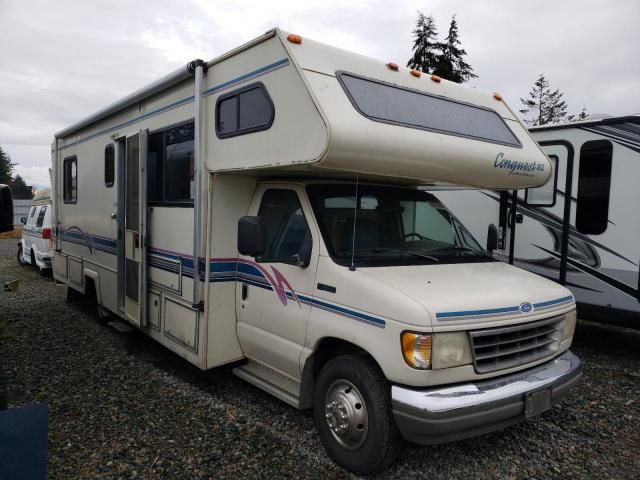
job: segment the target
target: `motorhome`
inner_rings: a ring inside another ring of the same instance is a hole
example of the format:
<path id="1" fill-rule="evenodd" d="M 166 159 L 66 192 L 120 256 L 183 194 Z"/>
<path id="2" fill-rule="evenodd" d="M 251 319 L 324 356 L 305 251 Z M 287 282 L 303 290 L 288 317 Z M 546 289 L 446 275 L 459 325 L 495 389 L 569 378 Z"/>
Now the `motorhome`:
<path id="1" fill-rule="evenodd" d="M 640 204 L 640 193 L 635 182 L 640 170 L 640 115 L 594 119 L 578 122 L 533 127 L 529 130 L 551 160 L 553 173 L 548 182 L 540 187 L 521 189 L 516 192 L 478 191 L 458 191 L 440 192 L 436 195 L 459 217 L 476 237 L 484 238 L 487 222 L 499 224 L 499 248 L 495 253 L 496 257 L 566 285 L 572 291 L 581 317 L 640 328 L 640 248 L 636 240 L 640 235 L 640 219 L 633 207 Z"/>
<path id="2" fill-rule="evenodd" d="M 379 470 L 394 460 L 404 439 L 425 444 L 451 441 L 503 428 L 550 408 L 580 379 L 581 361 L 569 351 L 576 319 L 574 297 L 564 286 L 493 259 L 462 224 L 435 197 L 417 187 L 460 184 L 483 189 L 520 189 L 543 185 L 551 174 L 551 163 L 498 94 L 482 92 L 388 62 L 378 61 L 276 29 L 208 63 L 197 60 L 56 134 L 53 144 L 55 249 L 53 270 L 56 281 L 79 293 L 95 292 L 101 315 L 119 316 L 203 370 L 234 362 L 235 374 L 298 409 L 312 409 L 319 436 L 330 457 L 349 470 L 366 473 Z"/>

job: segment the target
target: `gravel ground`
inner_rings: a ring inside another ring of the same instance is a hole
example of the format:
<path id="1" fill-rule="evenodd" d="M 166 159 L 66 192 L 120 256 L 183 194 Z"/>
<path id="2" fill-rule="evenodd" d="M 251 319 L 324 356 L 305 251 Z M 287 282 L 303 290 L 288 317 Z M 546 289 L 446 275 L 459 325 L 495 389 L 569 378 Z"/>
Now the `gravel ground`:
<path id="1" fill-rule="evenodd" d="M 228 366 L 204 373 L 136 331 L 121 333 L 98 323 L 89 305 L 65 305 L 65 290 L 30 267 L 17 267 L 14 240 L 1 240 L 0 245 L 0 283 L 19 278 L 20 286 L 18 292 L 0 292 L 0 314 L 9 320 L 8 360 L 2 361 L 8 370 L 10 407 L 37 402 L 49 403 L 49 477 L 59 478 L 357 478 L 333 464 L 320 445 L 310 414 L 302 413 L 232 376 Z M 564 478 L 640 478 L 640 331 L 608 327 L 580 321 L 572 350 L 584 360 L 584 381 L 559 405 L 526 423 L 483 437 L 432 447 L 407 445 L 397 462 L 379 478 Z"/>

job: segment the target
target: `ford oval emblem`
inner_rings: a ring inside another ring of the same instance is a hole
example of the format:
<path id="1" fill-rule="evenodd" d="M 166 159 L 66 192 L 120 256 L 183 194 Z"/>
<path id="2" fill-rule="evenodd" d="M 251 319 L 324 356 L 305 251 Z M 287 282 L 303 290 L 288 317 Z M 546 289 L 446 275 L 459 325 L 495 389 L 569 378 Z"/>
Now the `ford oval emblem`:
<path id="1" fill-rule="evenodd" d="M 520 311 L 524 313 L 528 313 L 532 311 L 533 310 L 533 306 L 532 304 L 528 302 L 523 302 L 519 307 Z"/>

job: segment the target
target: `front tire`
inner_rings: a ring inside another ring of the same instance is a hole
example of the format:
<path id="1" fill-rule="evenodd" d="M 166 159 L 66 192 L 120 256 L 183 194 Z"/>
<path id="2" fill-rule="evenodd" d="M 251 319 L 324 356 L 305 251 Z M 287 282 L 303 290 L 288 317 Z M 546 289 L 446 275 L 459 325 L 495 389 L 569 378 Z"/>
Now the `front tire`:
<path id="1" fill-rule="evenodd" d="M 329 456 L 338 464 L 350 471 L 365 474 L 373 473 L 385 468 L 395 460 L 401 449 L 403 441 L 392 416 L 389 387 L 380 369 L 371 358 L 360 354 L 350 354 L 334 358 L 325 364 L 318 375 L 315 386 L 313 404 L 314 421 L 321 440 Z"/>

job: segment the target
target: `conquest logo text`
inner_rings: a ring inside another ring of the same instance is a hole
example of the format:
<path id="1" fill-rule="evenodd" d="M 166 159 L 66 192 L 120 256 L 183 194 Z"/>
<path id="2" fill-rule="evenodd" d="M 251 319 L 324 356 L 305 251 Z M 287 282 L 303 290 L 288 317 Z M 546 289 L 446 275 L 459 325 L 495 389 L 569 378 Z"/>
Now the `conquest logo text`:
<path id="1" fill-rule="evenodd" d="M 505 169 L 509 171 L 509 175 L 515 175 L 532 177 L 535 176 L 535 172 L 541 172 L 545 170 L 545 166 L 544 163 L 516 161 L 508 159 L 504 157 L 504 153 L 500 152 L 496 157 L 494 164 L 494 168 Z"/>

